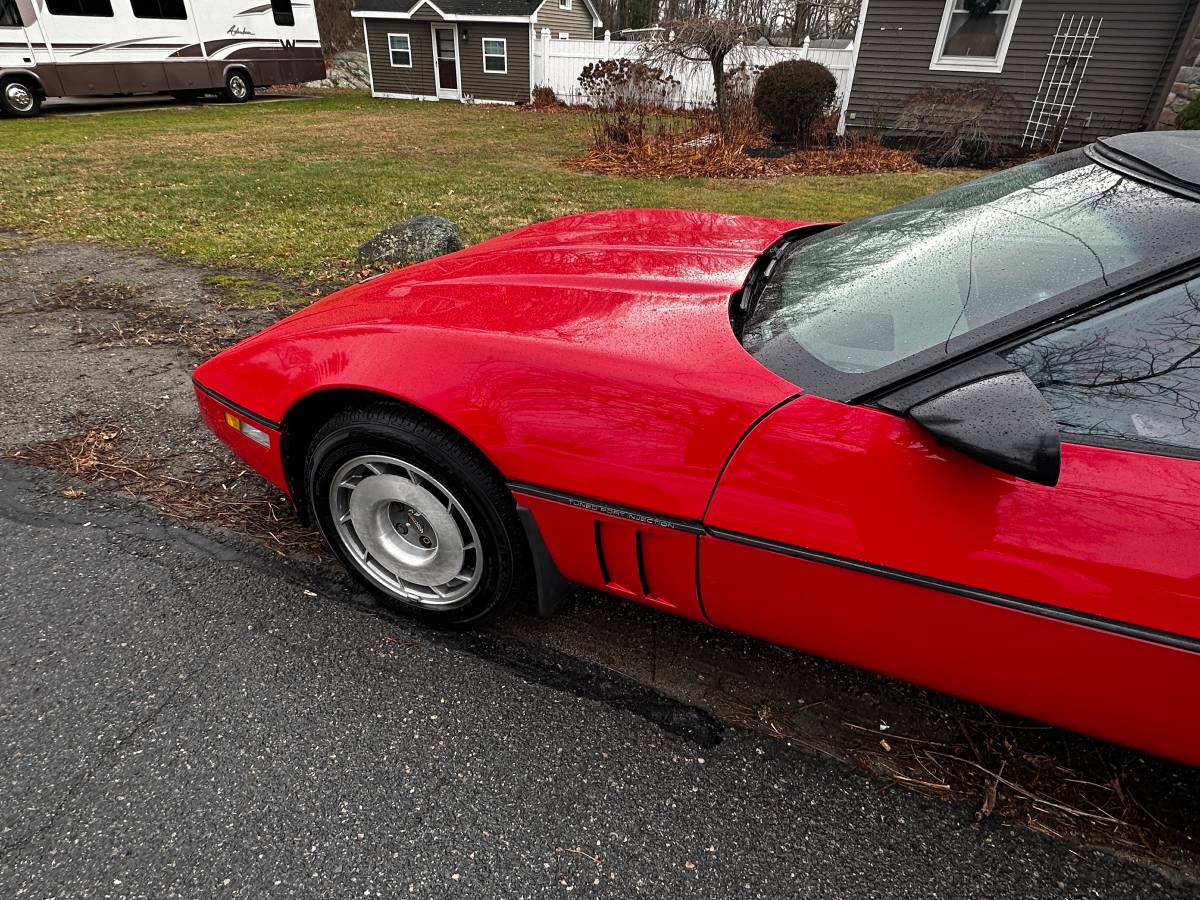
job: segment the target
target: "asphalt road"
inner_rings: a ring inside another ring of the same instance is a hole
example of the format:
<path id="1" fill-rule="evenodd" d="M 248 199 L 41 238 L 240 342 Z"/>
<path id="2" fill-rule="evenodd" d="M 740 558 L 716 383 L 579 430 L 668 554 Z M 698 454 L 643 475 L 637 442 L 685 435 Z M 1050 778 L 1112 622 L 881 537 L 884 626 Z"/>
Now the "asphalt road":
<path id="1" fill-rule="evenodd" d="M 62 477 L 0 461 L 0 663 L 0 736 L 6 757 L 0 782 L 0 894 L 6 897 L 413 896 L 986 897 L 1195 897 L 1195 886 L 1167 880 L 1159 871 L 998 822 L 977 826 L 953 807 L 894 790 L 776 741 L 722 727 L 706 715 L 596 667 L 501 634 L 445 635 L 387 617 L 339 575 L 279 557 L 241 538 L 182 529 L 118 498 L 95 493 L 67 500 Z"/>

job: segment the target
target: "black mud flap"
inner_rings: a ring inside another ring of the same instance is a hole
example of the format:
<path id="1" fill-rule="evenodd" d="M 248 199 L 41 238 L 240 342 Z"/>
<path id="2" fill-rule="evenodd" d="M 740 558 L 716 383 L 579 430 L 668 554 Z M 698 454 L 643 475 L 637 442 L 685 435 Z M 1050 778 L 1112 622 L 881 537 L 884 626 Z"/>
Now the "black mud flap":
<path id="1" fill-rule="evenodd" d="M 558 609 L 570 590 L 570 583 L 559 572 L 546 546 L 532 512 L 528 508 L 518 505 L 517 510 L 528 541 L 535 570 L 537 591 L 536 595 L 538 616 L 549 617 Z"/>

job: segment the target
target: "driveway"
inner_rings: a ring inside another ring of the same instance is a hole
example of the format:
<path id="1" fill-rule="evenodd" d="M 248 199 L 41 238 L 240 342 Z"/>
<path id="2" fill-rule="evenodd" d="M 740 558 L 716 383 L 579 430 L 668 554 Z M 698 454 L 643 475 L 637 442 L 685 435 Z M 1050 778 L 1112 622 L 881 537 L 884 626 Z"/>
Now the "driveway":
<path id="1" fill-rule="evenodd" d="M 875 783 L 774 740 L 714 725 L 705 714 L 578 661 L 498 635 L 446 636 L 385 617 L 340 573 L 282 560 L 248 541 L 195 534 L 109 496 L 64 499 L 58 477 L 2 462 L 0 512 L 3 696 L 0 726 L 10 755 L 2 785 L 0 883 L 6 896 L 395 896 L 590 896 L 817 897 L 1186 897 L 1195 892 L 1148 869 L 1012 827 L 973 828 L 963 812 L 904 793 L 882 793 Z M 639 712 L 642 705 L 658 705 L 663 728 Z"/>
<path id="2" fill-rule="evenodd" d="M 146 111 L 167 108 L 181 108 L 223 104 L 223 100 L 216 97 L 209 97 L 181 100 L 165 95 L 142 95 L 129 97 L 65 98 L 50 98 L 43 103 L 43 114 L 58 116 Z M 300 95 L 282 95 L 260 94 L 248 103 L 263 104 L 285 102 L 307 98 Z"/>
<path id="3" fill-rule="evenodd" d="M 446 635 L 381 614 L 327 558 L 271 490 L 246 474 L 197 423 L 187 375 L 197 358 L 276 318 L 294 286 L 270 284 L 276 301 L 247 308 L 244 293 L 255 278 L 83 244 L 38 242 L 0 234 L 0 445 L 10 460 L 0 462 L 0 661 L 4 663 L 0 731 L 8 757 L 0 787 L 0 892 L 8 896 L 312 895 L 525 896 L 572 891 L 592 895 L 807 896 L 1195 896 L 1197 884 L 1180 871 L 1123 859 L 1056 835 L 1072 834 L 1127 854 L 1193 869 L 1197 772 L 583 591 L 550 621 L 522 613 L 479 635 Z"/>

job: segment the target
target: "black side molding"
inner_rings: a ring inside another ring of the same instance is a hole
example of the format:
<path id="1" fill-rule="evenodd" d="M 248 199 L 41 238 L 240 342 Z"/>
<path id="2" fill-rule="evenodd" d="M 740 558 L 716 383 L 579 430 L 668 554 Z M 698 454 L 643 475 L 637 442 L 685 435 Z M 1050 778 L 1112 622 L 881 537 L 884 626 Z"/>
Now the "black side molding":
<path id="1" fill-rule="evenodd" d="M 984 589 L 716 527 L 706 527 L 697 521 L 669 519 L 554 490 L 521 483 L 509 483 L 510 489 L 644 524 L 655 524 L 872 576 L 908 584 L 978 602 L 1193 653 L 1200 654 L 1200 638 Z M 518 512 L 528 536 L 538 578 L 538 612 L 546 616 L 556 608 L 571 585 L 558 571 L 545 546 L 531 512 L 518 504 Z"/>
<path id="2" fill-rule="evenodd" d="M 704 528 L 699 521 L 681 519 L 634 508 L 621 506 L 569 493 L 522 482 L 509 482 L 508 487 L 511 491 L 525 494 L 566 504 L 594 512 L 642 523 L 699 535 L 704 533 Z"/>
<path id="3" fill-rule="evenodd" d="M 537 610 L 539 616 L 547 617 L 555 613 L 570 590 L 570 583 L 561 575 L 549 553 L 533 515 L 528 508 L 518 505 L 517 512 L 528 541 L 535 569 Z"/>
<path id="4" fill-rule="evenodd" d="M 983 589 L 883 566 L 718 528 L 711 528 L 707 531 L 712 537 L 805 560 L 904 583 L 978 602 L 1139 640 L 1193 653 L 1200 653 L 1200 639 L 1187 635 L 1163 630 Z"/>

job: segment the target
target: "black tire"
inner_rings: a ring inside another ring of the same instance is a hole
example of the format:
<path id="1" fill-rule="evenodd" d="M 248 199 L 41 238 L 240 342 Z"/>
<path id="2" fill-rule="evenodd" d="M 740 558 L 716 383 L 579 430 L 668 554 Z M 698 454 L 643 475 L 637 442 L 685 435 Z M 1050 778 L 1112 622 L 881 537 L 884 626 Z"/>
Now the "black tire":
<path id="1" fill-rule="evenodd" d="M 245 103 L 254 98 L 254 88 L 253 81 L 248 73 L 244 70 L 233 70 L 227 75 L 226 84 L 223 95 L 226 101 L 232 103 Z"/>
<path id="2" fill-rule="evenodd" d="M 36 85 L 26 78 L 16 77 L 10 77 L 0 80 L 0 112 L 7 116 L 17 118 L 31 118 L 40 114 L 42 98 Z"/>
<path id="3" fill-rule="evenodd" d="M 304 469 L 304 488 L 308 504 L 327 543 L 350 572 L 388 608 L 438 626 L 454 628 L 476 627 L 495 619 L 528 593 L 533 580 L 530 554 L 514 501 L 501 476 L 472 445 L 428 416 L 395 405 L 354 406 L 337 414 L 318 431 L 308 447 Z M 480 549 L 476 564 L 482 567 L 481 577 L 464 599 L 450 609 L 433 609 L 381 588 L 364 570 L 365 563 L 346 545 L 346 539 L 335 524 L 330 485 L 337 471 L 356 457 L 373 454 L 391 456 L 415 465 L 441 483 L 461 505 L 478 533 Z"/>

